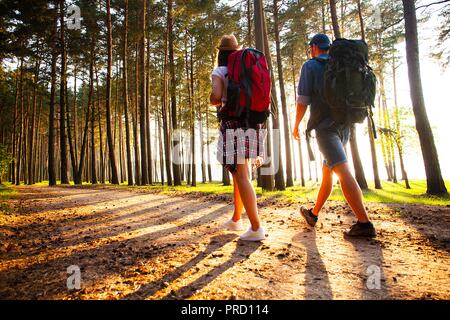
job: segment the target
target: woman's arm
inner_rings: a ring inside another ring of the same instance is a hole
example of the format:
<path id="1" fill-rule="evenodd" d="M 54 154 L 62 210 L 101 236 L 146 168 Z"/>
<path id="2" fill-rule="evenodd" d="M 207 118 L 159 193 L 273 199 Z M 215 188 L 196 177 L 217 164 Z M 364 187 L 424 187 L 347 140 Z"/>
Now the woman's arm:
<path id="1" fill-rule="evenodd" d="M 212 89 L 210 97 L 210 101 L 211 105 L 215 106 L 220 105 L 222 104 L 222 100 L 223 84 L 222 80 L 217 76 L 213 75 L 212 78 Z"/>

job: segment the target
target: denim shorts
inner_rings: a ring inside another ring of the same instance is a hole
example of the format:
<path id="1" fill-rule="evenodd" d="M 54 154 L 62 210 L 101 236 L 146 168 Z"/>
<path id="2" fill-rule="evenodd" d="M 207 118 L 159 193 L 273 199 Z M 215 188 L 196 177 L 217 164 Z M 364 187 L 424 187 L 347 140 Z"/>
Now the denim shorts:
<path id="1" fill-rule="evenodd" d="M 321 152 L 324 158 L 324 164 L 328 166 L 331 169 L 340 164 L 347 162 L 347 156 L 344 148 L 348 141 L 350 136 L 350 127 L 338 127 L 335 125 L 325 128 L 315 129 L 316 137 L 320 152 Z"/>

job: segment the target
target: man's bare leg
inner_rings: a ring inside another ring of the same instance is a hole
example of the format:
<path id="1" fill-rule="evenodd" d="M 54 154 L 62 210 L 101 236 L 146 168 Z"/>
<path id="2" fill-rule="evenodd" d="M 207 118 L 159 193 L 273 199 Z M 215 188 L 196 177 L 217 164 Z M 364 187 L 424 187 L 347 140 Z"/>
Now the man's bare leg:
<path id="1" fill-rule="evenodd" d="M 357 182 L 353 176 L 350 170 L 348 163 L 347 163 L 340 164 L 333 168 L 333 171 L 338 175 L 341 187 L 345 198 L 355 214 L 357 218 L 360 223 L 365 223 L 370 222 L 365 208 L 363 202 L 363 197 L 362 192 Z"/>
<path id="2" fill-rule="evenodd" d="M 332 191 L 333 185 L 333 173 L 329 167 L 327 165 L 323 164 L 323 173 L 321 185 L 318 194 L 316 202 L 314 208 L 312 209 L 312 213 L 317 216 L 330 195 Z"/>

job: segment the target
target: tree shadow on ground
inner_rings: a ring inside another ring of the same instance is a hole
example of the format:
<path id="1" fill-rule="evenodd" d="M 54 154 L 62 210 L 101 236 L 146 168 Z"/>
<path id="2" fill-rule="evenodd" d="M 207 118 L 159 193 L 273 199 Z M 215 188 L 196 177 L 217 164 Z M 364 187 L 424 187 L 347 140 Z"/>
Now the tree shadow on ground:
<path id="1" fill-rule="evenodd" d="M 162 210 L 158 215 L 154 211 L 155 207 L 149 207 L 138 210 L 122 215 L 113 216 L 116 211 L 120 211 L 127 208 L 107 209 L 107 212 L 100 212 L 95 222 L 84 224 L 75 218 L 70 226 L 63 224 L 53 225 L 38 224 L 26 225 L 9 231 L 20 232 L 22 236 L 15 239 L 17 241 L 32 243 L 39 240 L 40 244 L 26 251 L 15 254 L 11 254 L 2 257 L 5 261 L 17 258 L 18 256 L 25 257 L 38 254 L 42 249 L 49 250 L 79 245 L 85 242 L 92 242 L 100 239 L 113 237 L 123 233 L 129 233 L 149 226 L 149 221 L 151 226 L 157 226 L 174 221 L 184 216 L 209 206 L 209 203 L 200 203 L 184 210 L 174 209 L 166 211 Z M 58 234 L 61 230 L 62 225 L 66 228 L 70 228 L 71 236 L 64 236 L 60 238 Z M 90 229 L 97 225 L 101 225 L 105 223 L 112 223 L 116 225 L 112 226 L 106 226 L 96 229 Z M 184 201 L 181 198 L 168 203 L 174 205 Z M 50 228 L 54 233 L 53 237 L 47 235 Z M 1 240 L 8 237 L 0 236 Z M 83 218 L 82 215 L 77 217 Z M 132 207 L 132 205 L 126 207 Z"/>
<path id="2" fill-rule="evenodd" d="M 262 242 L 249 242 L 238 240 L 236 247 L 231 256 L 227 261 L 215 267 L 211 270 L 197 279 L 187 285 L 184 286 L 175 291 L 168 294 L 162 298 L 163 300 L 182 299 L 187 299 L 191 297 L 197 291 L 205 287 L 215 279 L 238 263 L 245 260 L 249 258 L 251 254 L 258 250 L 259 247 L 262 246 Z"/>
<path id="3" fill-rule="evenodd" d="M 105 279 L 119 275 L 142 262 L 161 256 L 168 252 L 173 251 L 175 247 L 169 244 L 157 244 L 159 239 L 167 237 L 175 237 L 176 241 L 181 241 L 181 247 L 201 241 L 211 235 L 212 230 L 207 228 L 209 223 L 229 212 L 229 206 L 225 205 L 194 219 L 188 221 L 180 225 L 140 235 L 131 239 L 125 239 L 99 245 L 94 243 L 92 247 L 71 251 L 66 255 L 53 257 L 46 255 L 44 259 L 31 260 L 29 264 L 22 266 L 18 269 L 14 267 L 8 268 L 0 272 L 0 283 L 5 284 L 0 287 L 0 299 L 20 298 L 25 299 L 47 299 L 62 294 L 67 294 L 67 289 L 64 285 L 67 277 L 66 268 L 71 265 L 78 265 L 83 273 L 88 270 L 94 275 L 97 283 L 98 278 Z M 185 230 L 202 226 L 198 230 L 184 237 L 181 233 Z M 152 225 L 153 221 L 145 221 L 148 226 Z M 46 250 L 42 249 L 40 253 L 46 254 Z M 143 244 L 150 246 L 144 249 Z M 138 252 L 132 249 L 139 248 Z M 89 282 L 89 277 L 85 280 Z"/>
<path id="4" fill-rule="evenodd" d="M 296 234 L 291 240 L 295 243 L 299 243 L 304 246 L 307 255 L 305 269 L 305 299 L 312 300 L 322 299 L 329 300 L 333 298 L 333 294 L 330 283 L 327 270 L 317 246 L 316 239 L 316 230 L 312 229 L 306 233 L 304 232 Z"/>
<path id="5" fill-rule="evenodd" d="M 138 290 L 122 298 L 125 300 L 130 300 L 143 299 L 149 297 L 153 295 L 158 291 L 162 289 L 165 283 L 170 283 L 174 281 L 180 277 L 207 257 L 207 256 L 226 245 L 228 243 L 234 240 L 237 236 L 233 234 L 229 234 L 225 235 L 220 235 L 212 237 L 208 245 L 205 250 L 200 252 L 193 258 L 191 260 L 169 272 L 159 279 L 153 281 L 140 287 Z"/>
<path id="6" fill-rule="evenodd" d="M 39 202 L 35 203 L 31 206 L 27 206 L 26 210 L 19 212 L 16 211 L 16 215 L 29 216 L 38 213 L 38 214 L 45 210 L 47 211 L 56 210 L 68 210 L 73 208 L 77 208 L 81 206 L 96 205 L 103 203 L 107 204 L 111 200 L 117 201 L 142 196 L 142 194 L 132 193 L 124 193 L 119 196 L 116 194 L 105 192 L 91 192 L 88 190 L 82 193 L 69 193 L 52 197 L 51 198 L 64 198 L 68 201 L 61 201 L 54 203 Z M 19 200 L 19 204 L 16 206 L 20 206 L 20 202 L 24 200 L 44 200 L 51 197 L 42 196 L 42 192 L 37 192 L 35 193 L 20 194 L 14 200 Z M 101 197 L 96 198 L 97 195 Z"/>
<path id="7" fill-rule="evenodd" d="M 359 266 L 357 272 L 361 279 L 361 299 L 389 299 L 390 295 L 384 271 L 384 258 L 380 241 L 373 239 L 349 238 L 345 239 L 354 247 L 356 258 L 359 262 Z"/>
<path id="8" fill-rule="evenodd" d="M 398 204 L 386 204 L 386 206 L 398 212 L 400 209 L 400 218 L 410 226 L 416 230 L 435 248 L 450 253 L 450 207 L 416 205 Z M 410 235 L 406 235 L 406 237 L 411 237 Z"/>

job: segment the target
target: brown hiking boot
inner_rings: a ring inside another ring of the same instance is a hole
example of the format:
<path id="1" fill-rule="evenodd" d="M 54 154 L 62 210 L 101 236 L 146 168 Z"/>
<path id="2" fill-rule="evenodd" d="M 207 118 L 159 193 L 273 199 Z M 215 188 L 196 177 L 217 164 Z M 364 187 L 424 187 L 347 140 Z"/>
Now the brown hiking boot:
<path id="1" fill-rule="evenodd" d="M 374 227 L 372 223 L 370 222 L 366 223 L 362 223 L 358 222 L 357 223 L 353 225 L 350 229 L 344 232 L 344 237 L 353 238 L 372 238 L 376 237 L 376 232 Z"/>
<path id="2" fill-rule="evenodd" d="M 310 226 L 314 228 L 319 218 L 312 213 L 312 209 L 307 209 L 306 207 L 302 206 L 301 205 L 300 211 L 299 209 L 300 213 L 301 214 L 308 224 Z"/>

